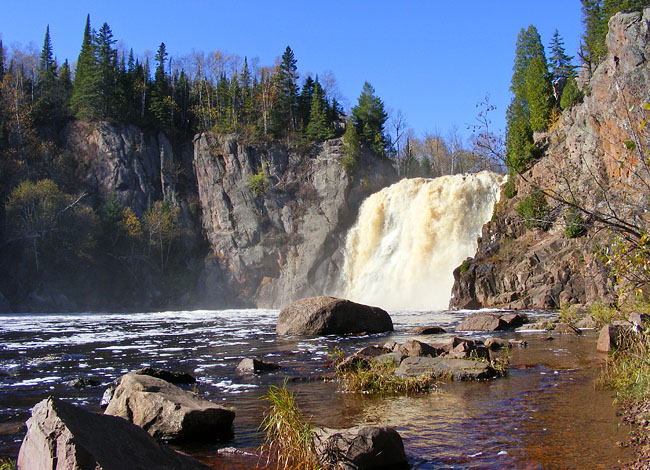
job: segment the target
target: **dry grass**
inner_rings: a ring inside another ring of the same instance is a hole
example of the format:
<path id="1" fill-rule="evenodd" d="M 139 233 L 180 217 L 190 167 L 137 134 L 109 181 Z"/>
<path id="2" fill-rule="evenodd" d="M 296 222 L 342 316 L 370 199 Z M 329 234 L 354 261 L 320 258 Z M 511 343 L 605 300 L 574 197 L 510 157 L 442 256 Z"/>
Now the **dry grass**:
<path id="1" fill-rule="evenodd" d="M 650 399 L 650 328 L 637 333 L 631 330 L 624 332 L 617 349 L 611 353 L 597 381 L 599 387 L 611 387 L 617 391 L 617 400 L 629 400 L 639 401 Z"/>
<path id="2" fill-rule="evenodd" d="M 360 363 L 353 367 L 342 370 L 337 370 L 336 374 L 342 389 L 346 391 L 369 393 L 388 393 L 397 394 L 420 393 L 428 391 L 435 387 L 436 379 L 430 375 L 425 374 L 417 377 L 398 377 L 393 374 L 397 367 L 396 361 L 386 361 L 382 362 L 372 362 L 368 364 Z"/>
<path id="3" fill-rule="evenodd" d="M 277 469 L 314 470 L 321 468 L 317 454 L 315 450 L 313 439 L 313 432 L 310 421 L 305 418 L 295 402 L 295 395 L 287 390 L 285 382 L 282 387 L 271 386 L 264 399 L 270 405 L 266 411 L 262 427 L 266 434 L 266 438 L 260 449 L 261 456 L 266 456 L 268 466 L 270 462 L 275 462 Z"/>

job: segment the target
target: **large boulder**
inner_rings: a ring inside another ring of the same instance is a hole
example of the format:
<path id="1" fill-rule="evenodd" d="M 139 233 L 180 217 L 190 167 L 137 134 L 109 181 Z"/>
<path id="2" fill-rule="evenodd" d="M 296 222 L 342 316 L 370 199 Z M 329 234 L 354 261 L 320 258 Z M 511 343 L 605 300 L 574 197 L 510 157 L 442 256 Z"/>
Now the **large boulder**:
<path id="1" fill-rule="evenodd" d="M 454 380 L 467 380 L 486 379 L 496 376 L 494 369 L 484 362 L 472 360 L 435 357 L 407 357 L 402 362 L 394 374 L 400 377 L 415 377 L 426 374 L 440 378 L 451 378 Z"/>
<path id="2" fill-rule="evenodd" d="M 428 356 L 429 357 L 434 357 L 444 353 L 444 349 L 439 347 L 435 347 L 429 344 L 425 343 L 415 340 L 410 340 L 401 345 L 398 351 L 403 354 L 407 356 L 416 357 Z"/>
<path id="3" fill-rule="evenodd" d="M 392 320 L 387 312 L 377 307 L 363 305 L 347 300 L 324 296 L 318 296 L 304 299 L 294 302 L 282 309 L 277 321 L 276 332 L 282 335 L 316 335 L 339 334 L 372 333 L 379 333 L 393 330 Z"/>
<path id="4" fill-rule="evenodd" d="M 92 413 L 52 397 L 38 403 L 32 410 L 32 415 L 27 421 L 27 432 L 20 449 L 17 462 L 17 470 L 122 470 L 127 468 L 137 470 L 197 470 L 210 468 L 190 457 L 175 452 L 163 445 L 159 444 L 142 429 L 120 418 Z"/>
<path id="5" fill-rule="evenodd" d="M 326 469 L 347 470 L 368 470 L 409 468 L 401 437 L 395 429 L 389 427 L 373 426 L 362 426 L 342 430 L 323 428 L 315 429 L 314 443 L 321 462 Z"/>
<path id="6" fill-rule="evenodd" d="M 122 377 L 104 414 L 121 417 L 141 427 L 154 437 L 158 439 L 178 441 L 192 439 L 206 441 L 224 440 L 232 437 L 232 425 L 235 415 L 233 411 L 222 407 L 179 388 L 161 379 L 145 375 L 130 373 Z"/>

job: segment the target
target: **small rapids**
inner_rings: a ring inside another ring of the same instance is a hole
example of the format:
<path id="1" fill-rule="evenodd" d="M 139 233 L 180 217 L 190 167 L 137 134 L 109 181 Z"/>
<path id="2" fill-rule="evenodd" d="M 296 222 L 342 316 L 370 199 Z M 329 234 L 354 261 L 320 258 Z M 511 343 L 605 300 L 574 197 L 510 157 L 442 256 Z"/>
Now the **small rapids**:
<path id="1" fill-rule="evenodd" d="M 297 392 L 297 403 L 315 426 L 344 427 L 366 424 L 394 426 L 402 436 L 411 469 L 572 469 L 577 468 L 610 469 L 629 454 L 614 443 L 625 438 L 626 430 L 618 424 L 610 393 L 593 389 L 593 380 L 601 364 L 595 352 L 596 333 L 577 338 L 557 335 L 555 341 L 543 342 L 539 332 L 513 332 L 499 336 L 528 340 L 529 347 L 512 349 L 510 375 L 493 381 L 444 383 L 434 392 L 409 396 L 371 395 L 341 392 L 335 382 L 324 382 L 317 377 L 329 372 L 328 355 L 337 346 L 348 353 L 367 345 L 412 339 L 435 341 L 452 336 L 415 336 L 406 332 L 411 326 L 437 324 L 451 332 L 467 313 L 461 311 L 391 312 L 396 331 L 390 334 L 365 336 L 277 337 L 274 330 L 278 312 L 270 310 L 233 310 L 225 311 L 196 311 L 120 314 L 0 315 L 0 458 L 15 458 L 25 431 L 24 424 L 32 406 L 50 394 L 90 410 L 100 412 L 99 401 L 106 386 L 121 374 L 146 366 L 165 368 L 191 373 L 198 379 L 197 391 L 209 400 L 236 408 L 235 438 L 227 443 L 189 446 L 180 448 L 217 469 L 248 469 L 257 467 L 256 449 L 263 439 L 259 429 L 264 410 L 263 397 L 271 384 L 281 386 L 286 377 L 290 391 Z M 257 355 L 283 366 L 280 371 L 250 377 L 235 372 L 240 359 Z M 102 385 L 76 389 L 70 384 L 76 378 L 93 378 Z M 543 313 L 527 312 L 534 319 Z M 227 446 L 237 451 L 219 451 Z"/>
<path id="2" fill-rule="evenodd" d="M 446 176 L 434 179 L 405 179 L 368 197 L 362 205 L 355 225 L 347 234 L 343 275 L 345 290 L 342 296 L 358 302 L 395 310 L 410 309 L 443 309 L 447 307 L 453 283 L 453 270 L 467 258 L 475 254 L 482 226 L 491 218 L 494 205 L 498 201 L 500 185 L 505 181 L 503 176 L 485 171 L 477 174 Z"/>

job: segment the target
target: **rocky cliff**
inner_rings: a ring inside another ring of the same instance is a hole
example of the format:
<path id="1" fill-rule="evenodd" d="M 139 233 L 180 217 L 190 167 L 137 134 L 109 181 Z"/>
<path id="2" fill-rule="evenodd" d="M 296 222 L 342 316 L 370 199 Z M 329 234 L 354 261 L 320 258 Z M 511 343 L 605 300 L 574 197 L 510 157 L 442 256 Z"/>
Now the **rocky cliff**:
<path id="1" fill-rule="evenodd" d="M 517 308 L 557 308 L 566 304 L 587 304 L 597 301 L 612 301 L 614 297 L 611 280 L 595 254 L 598 246 L 605 246 L 609 236 L 602 223 L 594 218 L 585 220 L 589 229 L 586 236 L 569 239 L 565 234 L 566 206 L 555 204 L 548 197 L 550 229 L 527 229 L 516 210 L 518 203 L 530 195 L 533 186 L 576 202 L 594 212 L 609 217 L 638 217 L 638 208 L 646 208 L 647 188 L 630 158 L 629 142 L 639 143 L 644 118 L 642 104 L 650 102 L 650 8 L 641 13 L 618 14 L 610 20 L 607 41 L 609 53 L 585 86 L 586 96 L 583 103 L 563 113 L 558 122 L 548 133 L 536 135 L 536 143 L 544 153 L 528 170 L 514 179 L 518 194 L 511 199 L 504 198 L 496 208 L 492 221 L 485 225 L 476 255 L 454 271 L 455 281 L 449 306 L 457 308 L 502 307 Z"/>
<path id="2" fill-rule="evenodd" d="M 242 305 L 264 307 L 279 307 L 299 298 L 334 293 L 338 290 L 339 274 L 341 268 L 345 233 L 353 223 L 362 200 L 368 195 L 393 182 L 395 175 L 389 161 L 375 158 L 371 153 L 362 153 L 358 174 L 348 177 L 340 162 L 343 155 L 341 139 L 333 139 L 317 145 L 306 155 L 288 150 L 280 144 L 246 145 L 234 136 L 219 136 L 204 134 L 194 140 L 194 164 L 200 203 L 202 208 L 204 230 L 212 251 L 201 279 L 199 297 L 202 305 L 215 307 Z M 254 175 L 262 175 L 265 181 L 263 190 L 253 191 L 248 180 Z"/>

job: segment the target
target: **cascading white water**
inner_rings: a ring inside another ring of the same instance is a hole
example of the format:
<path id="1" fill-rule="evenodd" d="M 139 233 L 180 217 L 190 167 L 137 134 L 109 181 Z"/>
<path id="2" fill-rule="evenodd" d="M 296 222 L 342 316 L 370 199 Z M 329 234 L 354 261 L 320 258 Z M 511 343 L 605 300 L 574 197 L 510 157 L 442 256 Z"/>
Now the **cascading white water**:
<path id="1" fill-rule="evenodd" d="M 474 255 L 482 226 L 491 218 L 494 205 L 498 201 L 500 185 L 505 181 L 503 176 L 485 171 L 477 174 L 445 176 L 435 179 L 405 179 L 368 197 L 362 204 L 356 224 L 347 235 L 343 273 L 346 298 L 359 302 L 393 310 L 418 310 L 441 309 L 447 308 L 453 282 L 453 270 L 466 258 Z"/>

